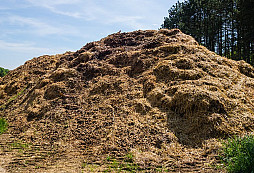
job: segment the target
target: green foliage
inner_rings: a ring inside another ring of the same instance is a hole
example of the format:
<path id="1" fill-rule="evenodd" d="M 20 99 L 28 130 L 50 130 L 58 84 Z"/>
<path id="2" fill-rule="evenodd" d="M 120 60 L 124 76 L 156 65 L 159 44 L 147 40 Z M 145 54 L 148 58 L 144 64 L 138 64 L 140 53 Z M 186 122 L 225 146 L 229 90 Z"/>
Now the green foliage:
<path id="1" fill-rule="evenodd" d="M 25 141 L 14 141 L 13 143 L 9 143 L 8 147 L 10 151 L 15 150 L 19 153 L 23 153 L 29 150 L 30 149 L 31 149 L 32 144 L 24 142 Z"/>
<path id="2" fill-rule="evenodd" d="M 12 149 L 13 148 L 25 149 L 29 147 L 29 144 L 21 142 L 16 141 L 10 144 Z"/>
<path id="3" fill-rule="evenodd" d="M 111 157 L 109 156 L 107 156 L 106 160 L 109 161 L 111 160 Z"/>
<path id="4" fill-rule="evenodd" d="M 9 71 L 8 69 L 3 69 L 5 68 L 0 67 L 0 77 L 2 77 L 6 75 Z"/>
<path id="5" fill-rule="evenodd" d="M 106 159 L 108 167 L 108 169 L 104 171 L 107 172 L 112 172 L 110 171 L 120 172 L 124 171 L 131 172 L 135 172 L 141 169 L 139 167 L 134 161 L 134 157 L 132 153 L 130 153 L 126 155 L 123 160 L 113 158 L 109 156 Z"/>
<path id="6" fill-rule="evenodd" d="M 132 153 L 130 153 L 126 155 L 125 158 L 125 162 L 128 162 L 133 163 L 134 161 L 134 157 Z"/>
<path id="7" fill-rule="evenodd" d="M 83 169 L 85 169 L 90 172 L 95 172 L 96 170 L 99 166 L 100 165 L 94 164 L 83 163 L 82 166 Z"/>
<path id="8" fill-rule="evenodd" d="M 247 135 L 247 136 L 240 138 L 242 137 L 237 137 L 229 138 L 224 144 L 221 157 L 222 161 L 225 165 L 228 171 L 228 172 L 239 173 L 249 173 L 254 172 L 254 136 L 252 135 Z"/>
<path id="9" fill-rule="evenodd" d="M 164 17 L 164 23 L 162 24 L 162 28 L 170 28 L 168 29 L 178 28 L 185 33 L 190 35 L 194 37 L 198 42 L 206 47 L 212 51 L 214 51 L 219 54 L 235 60 L 242 60 L 242 59 L 251 64 L 254 65 L 254 47 L 253 49 L 254 41 L 254 7 L 254 0 L 187 0 L 186 1 L 177 3 L 168 10 L 168 17 Z"/>
<path id="10" fill-rule="evenodd" d="M 0 118 L 0 134 L 4 133 L 7 129 L 8 125 L 7 121 L 3 118 Z"/>
<path id="11" fill-rule="evenodd" d="M 122 157 L 116 158 L 109 156 L 106 157 L 105 160 L 103 167 L 100 168 L 104 169 L 103 172 L 169 172 L 169 171 L 166 167 L 160 166 L 159 166 L 155 168 L 143 168 L 138 165 L 135 161 L 134 155 L 131 153 L 129 153 Z M 84 172 L 98 172 L 100 165 L 91 163 L 87 163 L 85 161 L 82 165 Z"/>

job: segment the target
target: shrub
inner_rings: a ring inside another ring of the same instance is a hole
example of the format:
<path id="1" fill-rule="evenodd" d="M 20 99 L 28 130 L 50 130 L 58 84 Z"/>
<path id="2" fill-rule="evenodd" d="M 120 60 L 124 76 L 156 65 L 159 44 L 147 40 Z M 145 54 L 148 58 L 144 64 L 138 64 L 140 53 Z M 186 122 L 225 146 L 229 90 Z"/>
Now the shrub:
<path id="1" fill-rule="evenodd" d="M 236 137 L 230 138 L 223 144 L 223 148 L 221 157 L 222 161 L 225 165 L 228 172 L 241 173 L 254 173 L 254 136 L 252 135 L 247 135 L 243 137 Z"/>
<path id="2" fill-rule="evenodd" d="M 6 69 L 3 69 L 5 68 L 0 67 L 0 77 L 1 77 L 5 76 L 8 72 L 10 70 Z"/>
<path id="3" fill-rule="evenodd" d="M 7 125 L 7 121 L 3 118 L 0 118 L 0 134 L 4 133 L 7 129 L 8 123 Z"/>

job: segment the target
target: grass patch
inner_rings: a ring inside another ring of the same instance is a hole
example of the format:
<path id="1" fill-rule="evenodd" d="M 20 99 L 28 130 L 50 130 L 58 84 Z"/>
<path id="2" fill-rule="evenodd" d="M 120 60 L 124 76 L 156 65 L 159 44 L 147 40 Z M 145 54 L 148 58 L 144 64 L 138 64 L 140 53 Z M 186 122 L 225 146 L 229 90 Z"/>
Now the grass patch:
<path id="1" fill-rule="evenodd" d="M 4 133 L 7 129 L 8 125 L 7 121 L 3 118 L 0 118 L 0 134 Z"/>
<path id="2" fill-rule="evenodd" d="M 27 149 L 30 145 L 30 144 L 19 142 L 14 142 L 10 144 L 12 148 L 16 148 Z"/>
<path id="3" fill-rule="evenodd" d="M 28 150 L 30 148 L 31 144 L 25 143 L 21 141 L 16 141 L 14 142 L 9 144 L 9 150 L 16 150 L 20 153 L 24 153 L 23 152 Z"/>
<path id="4" fill-rule="evenodd" d="M 103 165 L 107 167 L 102 168 L 105 170 L 102 172 L 136 172 L 141 169 L 140 168 L 134 161 L 134 156 L 130 153 L 120 158 L 115 158 L 110 156 L 106 157 L 105 161 L 105 165 Z M 98 169 L 100 165 L 88 163 L 84 163 L 83 162 L 82 167 L 85 171 L 94 172 L 98 171 Z"/>
<path id="5" fill-rule="evenodd" d="M 224 164 L 225 165 L 228 172 L 237 173 L 253 173 L 254 171 L 254 136 L 252 135 L 247 135 L 243 137 L 235 137 L 227 139 L 227 140 L 224 144 L 223 142 L 223 147 L 221 157 L 221 159 Z"/>
<path id="6" fill-rule="evenodd" d="M 161 166 L 154 168 L 144 168 L 135 162 L 135 157 L 132 153 L 128 153 L 122 157 L 116 158 L 113 156 L 108 156 L 105 158 L 105 162 L 101 165 L 97 164 L 89 163 L 84 162 L 82 165 L 83 171 L 92 172 L 99 172 L 97 171 L 104 172 L 114 172 L 118 173 L 123 172 L 133 172 L 131 173 L 138 172 L 169 172 L 169 170 L 165 167 Z"/>
<path id="7" fill-rule="evenodd" d="M 99 167 L 99 165 L 97 164 L 83 163 L 82 166 L 82 168 L 89 172 L 96 172 Z"/>

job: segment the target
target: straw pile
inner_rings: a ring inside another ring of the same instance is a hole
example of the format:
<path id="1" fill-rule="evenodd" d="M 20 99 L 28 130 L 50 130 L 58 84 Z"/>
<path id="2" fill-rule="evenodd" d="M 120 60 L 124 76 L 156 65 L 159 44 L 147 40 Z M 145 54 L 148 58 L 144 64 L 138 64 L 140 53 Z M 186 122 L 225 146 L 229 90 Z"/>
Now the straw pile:
<path id="1" fill-rule="evenodd" d="M 217 140 L 236 134 L 252 133 L 254 126 L 254 68 L 243 61 L 234 61 L 221 57 L 201 46 L 191 37 L 176 29 L 172 30 L 163 29 L 158 31 L 152 30 L 113 34 L 99 41 L 89 43 L 76 52 L 67 52 L 63 54 L 51 56 L 47 55 L 32 59 L 0 79 L 0 115 L 7 119 L 9 123 L 8 133 L 15 138 L 43 149 L 61 154 L 54 157 L 46 157 L 40 161 L 45 165 L 44 172 L 49 165 L 57 164 L 54 160 L 60 160 L 75 152 L 81 154 L 73 160 L 82 159 L 82 162 L 96 163 L 100 165 L 97 171 L 105 169 L 105 160 L 108 156 L 120 158 L 131 152 L 140 169 L 155 169 L 162 166 L 172 171 L 196 171 L 204 169 L 216 171 L 210 165 L 218 161 L 216 155 L 221 143 Z M 9 162 L 3 167 L 19 167 L 17 163 Z M 34 169 L 36 165 L 27 165 L 27 170 Z M 72 169 L 84 169 L 77 166 L 72 165 Z"/>

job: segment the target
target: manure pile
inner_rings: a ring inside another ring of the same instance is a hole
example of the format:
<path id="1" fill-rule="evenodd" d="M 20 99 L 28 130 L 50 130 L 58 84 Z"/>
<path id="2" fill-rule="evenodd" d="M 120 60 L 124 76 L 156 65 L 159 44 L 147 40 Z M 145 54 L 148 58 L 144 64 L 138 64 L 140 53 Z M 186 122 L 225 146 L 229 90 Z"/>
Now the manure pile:
<path id="1" fill-rule="evenodd" d="M 88 173 L 91 169 L 96 172 L 108 170 L 115 171 L 119 168 L 112 169 L 112 160 L 116 163 L 124 163 L 128 155 L 135 166 L 135 170 L 161 170 L 190 172 L 201 171 L 218 171 L 215 166 L 218 162 L 218 150 L 221 145 L 219 140 L 234 135 L 240 135 L 252 132 L 254 128 L 254 68 L 243 61 L 235 61 L 219 56 L 200 45 L 191 37 L 176 29 L 172 30 L 162 29 L 158 31 L 151 30 L 112 34 L 98 41 L 89 43 L 77 51 L 51 56 L 47 55 L 32 59 L 0 79 L 0 117 L 7 119 L 9 125 L 8 130 L 5 134 L 0 135 L 1 152 L 0 161 L 0 168 L 12 172 L 25 172 L 29 171 L 46 172 L 77 172 L 82 170 Z M 123 170 L 129 170 L 122 165 Z"/>

